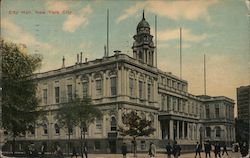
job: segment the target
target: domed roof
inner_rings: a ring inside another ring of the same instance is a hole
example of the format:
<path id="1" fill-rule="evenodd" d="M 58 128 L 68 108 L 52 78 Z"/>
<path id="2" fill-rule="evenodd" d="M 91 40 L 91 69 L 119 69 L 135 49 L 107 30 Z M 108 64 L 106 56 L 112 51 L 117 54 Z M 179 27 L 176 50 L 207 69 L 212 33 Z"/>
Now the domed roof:
<path id="1" fill-rule="evenodd" d="M 143 12 L 143 18 L 142 19 L 137 26 L 137 29 L 142 28 L 150 28 L 150 27 L 149 23 L 145 20 L 144 14 L 144 10 Z"/>

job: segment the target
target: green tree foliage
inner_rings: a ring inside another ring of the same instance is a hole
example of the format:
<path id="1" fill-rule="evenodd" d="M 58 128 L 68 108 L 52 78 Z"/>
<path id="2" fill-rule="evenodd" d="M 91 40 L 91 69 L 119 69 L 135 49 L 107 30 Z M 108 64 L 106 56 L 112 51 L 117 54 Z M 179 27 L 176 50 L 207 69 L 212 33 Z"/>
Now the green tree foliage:
<path id="1" fill-rule="evenodd" d="M 37 84 L 32 80 L 33 72 L 40 66 L 41 60 L 41 56 L 37 55 L 31 55 L 21 52 L 19 48 L 16 44 L 4 42 L 2 39 L 0 46 L 1 51 L 2 55 L 2 86 L 3 90 L 2 95 L 3 128 L 13 135 L 13 143 L 17 135 L 23 134 L 27 131 L 31 131 L 34 130 L 34 126 L 39 115 L 38 106 L 39 101 L 36 96 L 36 92 Z"/>
<path id="2" fill-rule="evenodd" d="M 85 129 L 81 131 L 81 140 L 82 138 L 82 133 L 84 133 L 84 139 L 85 137 L 85 133 L 89 125 L 94 122 L 96 118 L 100 118 L 103 116 L 102 115 L 101 111 L 92 104 L 92 102 L 91 98 L 87 97 L 85 97 L 81 99 L 77 97 L 76 98 L 69 102 L 62 104 L 59 108 L 56 117 L 61 127 L 63 127 L 67 128 L 67 129 L 70 134 L 70 130 L 72 130 L 73 126 L 78 126 L 82 128 L 80 129 Z M 70 136 L 69 134 L 69 138 L 70 140 Z"/>
<path id="3" fill-rule="evenodd" d="M 120 126 L 119 129 L 121 135 L 126 136 L 130 136 L 133 138 L 134 150 L 134 156 L 136 156 L 136 138 L 138 137 L 145 136 L 149 136 L 154 133 L 154 132 L 156 129 L 152 127 L 152 121 L 150 120 L 148 120 L 144 117 L 139 116 L 135 111 L 131 111 L 130 113 L 125 114 L 124 113 L 122 117 L 122 121 L 125 126 L 125 127 Z"/>

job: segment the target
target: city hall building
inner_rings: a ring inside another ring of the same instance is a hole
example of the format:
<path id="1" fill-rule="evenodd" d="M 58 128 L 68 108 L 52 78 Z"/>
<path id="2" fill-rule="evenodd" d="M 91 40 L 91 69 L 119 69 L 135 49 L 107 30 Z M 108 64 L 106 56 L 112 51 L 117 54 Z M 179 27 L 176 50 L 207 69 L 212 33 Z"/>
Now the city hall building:
<path id="1" fill-rule="evenodd" d="M 22 146 L 23 141 L 31 141 L 35 143 L 46 143 L 48 146 L 54 143 L 59 143 L 62 147 L 66 149 L 68 136 L 67 130 L 60 128 L 55 117 L 59 105 L 66 102 L 76 95 L 80 97 L 87 96 L 92 97 L 93 105 L 101 109 L 103 116 L 101 119 L 96 119 L 94 123 L 89 126 L 86 133 L 86 139 L 88 148 L 90 152 L 109 152 L 113 153 L 120 152 L 120 147 L 123 142 L 127 143 L 130 151 L 132 150 L 131 146 L 132 138 L 121 136 L 118 131 L 118 126 L 122 124 L 122 115 L 131 111 L 136 111 L 139 115 L 152 121 L 152 126 L 157 130 L 149 137 L 139 137 L 137 140 L 137 147 L 139 151 L 148 151 L 149 143 L 154 142 L 158 148 L 164 148 L 167 142 L 175 140 L 181 145 L 183 150 L 192 150 L 197 141 L 204 143 L 205 140 L 224 142 L 229 144 L 235 141 L 234 126 L 234 100 L 223 96 L 214 97 L 206 96 L 196 96 L 188 92 L 188 82 L 180 78 L 169 72 L 166 72 L 157 68 L 156 63 L 155 45 L 153 41 L 153 37 L 150 32 L 150 26 L 143 15 L 142 19 L 137 26 L 136 33 L 133 38 L 134 42 L 132 47 L 133 57 L 118 51 L 114 55 L 108 56 L 106 52 L 104 57 L 92 61 L 82 60 L 82 55 L 79 56 L 76 64 L 68 67 L 62 66 L 62 68 L 37 74 L 33 77 L 38 84 L 37 96 L 41 99 L 41 107 L 46 112 L 46 116 L 35 129 L 33 133 L 28 133 L 24 136 L 18 138 L 17 142 Z M 73 143 L 79 145 L 81 131 L 80 127 L 74 127 L 71 137 Z"/>

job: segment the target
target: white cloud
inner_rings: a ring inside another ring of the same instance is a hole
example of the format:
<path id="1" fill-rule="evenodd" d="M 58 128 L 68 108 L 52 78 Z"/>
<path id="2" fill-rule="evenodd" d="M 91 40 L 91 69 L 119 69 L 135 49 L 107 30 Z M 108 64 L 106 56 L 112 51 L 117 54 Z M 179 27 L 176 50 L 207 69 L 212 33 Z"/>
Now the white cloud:
<path id="1" fill-rule="evenodd" d="M 20 26 L 18 26 L 10 20 L 6 18 L 5 18 L 1 20 L 2 24 L 1 26 L 2 32 L 2 36 L 5 41 L 7 41 L 19 44 L 19 45 L 23 45 L 27 46 L 27 52 L 31 54 L 34 53 L 38 53 L 42 55 L 43 56 L 42 67 L 41 71 L 44 71 L 51 70 L 53 66 L 54 69 L 59 68 L 61 65 L 60 61 L 58 61 L 54 60 L 55 59 L 59 58 L 58 57 L 58 53 L 63 51 L 58 48 L 48 43 L 42 42 L 37 40 L 33 35 L 28 32 L 24 31 Z M 34 52 L 37 48 L 38 52 Z M 55 61 L 51 62 L 51 60 Z"/>
<path id="2" fill-rule="evenodd" d="M 63 28 L 62 29 L 67 32 L 73 32 L 78 28 L 81 26 L 86 26 L 88 23 L 88 19 L 89 13 L 90 15 L 93 11 L 91 7 L 89 6 L 91 5 L 87 5 L 86 7 L 81 9 L 78 15 L 74 14 L 68 15 L 66 20 L 65 20 L 63 24 Z"/>
<path id="3" fill-rule="evenodd" d="M 126 19 L 130 16 L 134 15 L 136 12 L 145 7 L 146 3 L 138 2 L 140 3 L 138 3 L 131 7 L 125 10 L 123 15 L 119 16 L 116 21 L 118 23 Z"/>
<path id="4" fill-rule="evenodd" d="M 59 1 L 47 1 L 46 6 L 47 4 L 47 8 L 48 10 L 59 11 L 60 12 L 64 10 L 68 10 L 69 8 L 69 7 L 65 2 Z"/>
<path id="5" fill-rule="evenodd" d="M 8 19 L 4 18 L 6 19 L 2 19 L 2 26 L 1 26 L 3 30 L 2 32 L 4 39 L 12 42 L 17 43 L 27 44 L 35 46 L 35 45 L 39 45 L 40 48 L 49 50 L 49 49 L 53 48 L 51 47 L 53 46 L 47 43 L 37 41 L 37 40 L 33 35 L 29 33 L 24 31 L 21 27 L 18 26 Z"/>
<path id="6" fill-rule="evenodd" d="M 173 30 L 167 29 L 163 30 L 158 32 L 158 40 L 161 41 L 166 41 L 180 39 L 180 29 L 178 28 L 174 29 L 171 29 Z M 193 34 L 190 29 L 183 29 L 182 27 L 182 37 L 183 41 L 196 42 L 202 41 L 203 40 L 209 37 L 208 36 L 208 35 L 204 33 L 200 35 Z"/>
<path id="7" fill-rule="evenodd" d="M 117 18 L 117 23 L 118 23 L 124 20 L 133 15 L 140 10 L 144 9 L 148 12 L 150 12 L 158 15 L 161 16 L 167 17 L 174 20 L 184 19 L 191 20 L 195 20 L 199 18 L 203 18 L 209 22 L 210 18 L 208 12 L 208 8 L 214 4 L 218 2 L 218 0 L 200 1 L 195 0 L 185 1 L 166 1 L 156 0 L 154 1 L 148 0 L 144 2 L 139 2 L 134 6 L 132 6 L 126 9 L 122 15 Z"/>

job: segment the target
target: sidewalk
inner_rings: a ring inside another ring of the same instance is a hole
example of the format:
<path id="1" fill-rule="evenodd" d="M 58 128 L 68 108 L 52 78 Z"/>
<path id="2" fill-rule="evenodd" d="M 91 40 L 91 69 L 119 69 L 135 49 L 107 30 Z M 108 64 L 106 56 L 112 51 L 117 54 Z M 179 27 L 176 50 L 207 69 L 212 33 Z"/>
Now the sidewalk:
<path id="1" fill-rule="evenodd" d="M 88 158 L 123 158 L 121 154 L 88 154 Z M 229 156 L 223 155 L 222 158 L 241 158 L 240 153 L 234 153 L 229 151 Z M 195 158 L 195 153 L 189 153 L 187 154 L 183 154 L 178 158 Z M 149 158 L 149 155 L 145 154 L 141 154 L 141 152 L 139 155 L 138 153 L 136 158 Z M 167 158 L 167 155 L 165 154 L 159 153 L 161 154 L 157 154 L 155 158 Z M 132 153 L 129 153 L 127 156 L 127 158 L 135 158 Z M 205 158 L 205 153 L 203 153 L 205 152 L 201 153 L 201 158 Z M 211 158 L 215 158 L 213 152 L 211 152 Z M 78 158 L 81 158 L 79 155 Z M 173 156 L 170 158 L 174 158 Z M 71 157 L 66 157 L 69 158 Z"/>

